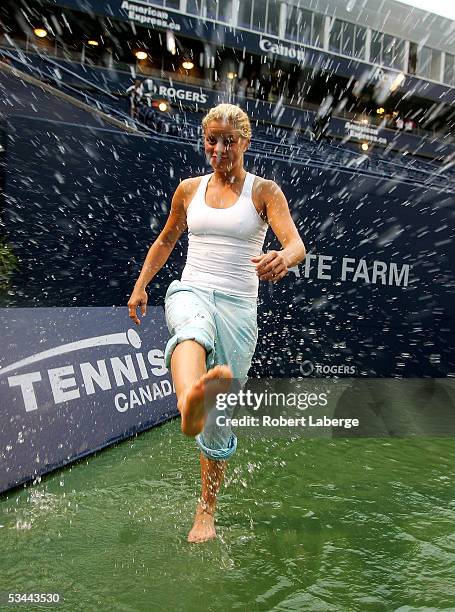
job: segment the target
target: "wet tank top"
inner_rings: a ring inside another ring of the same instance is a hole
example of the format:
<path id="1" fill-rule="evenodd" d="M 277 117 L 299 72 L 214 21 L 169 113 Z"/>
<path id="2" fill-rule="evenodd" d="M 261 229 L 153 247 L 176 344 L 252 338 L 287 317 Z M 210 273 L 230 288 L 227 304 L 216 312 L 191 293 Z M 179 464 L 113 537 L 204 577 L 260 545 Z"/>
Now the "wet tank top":
<path id="1" fill-rule="evenodd" d="M 255 271 L 255 265 L 250 261 L 251 257 L 261 254 L 268 225 L 259 215 L 252 200 L 252 191 L 255 175 L 247 172 L 240 197 L 232 206 L 220 209 L 206 205 L 205 196 L 208 183 L 213 174 L 203 176 L 196 192 L 187 209 L 187 220 L 189 240 L 186 264 L 182 274 L 181 281 L 196 287 L 216 289 L 235 296 L 256 298 L 258 293 L 258 278 Z"/>

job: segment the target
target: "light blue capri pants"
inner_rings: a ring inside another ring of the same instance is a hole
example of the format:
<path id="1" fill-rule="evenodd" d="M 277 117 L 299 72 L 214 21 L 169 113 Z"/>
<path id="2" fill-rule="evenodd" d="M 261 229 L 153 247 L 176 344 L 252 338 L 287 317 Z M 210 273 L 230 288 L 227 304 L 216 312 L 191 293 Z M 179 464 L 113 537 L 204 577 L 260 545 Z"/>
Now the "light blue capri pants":
<path id="1" fill-rule="evenodd" d="M 186 340 L 194 340 L 203 346 L 207 352 L 206 363 L 207 370 L 216 365 L 227 365 L 231 367 L 234 377 L 243 386 L 247 380 L 247 375 L 257 342 L 257 299 L 238 297 L 217 290 L 196 288 L 175 279 L 170 285 L 165 296 L 165 310 L 167 326 L 171 335 L 165 350 L 165 366 L 170 370 L 171 356 L 177 344 Z M 214 408 L 209 412 L 202 432 L 196 437 L 196 441 L 202 452 L 207 458 L 215 460 L 227 460 L 236 452 L 237 439 L 230 426 L 218 426 L 215 418 L 220 414 L 231 418 L 234 408 L 227 408 L 221 413 Z"/>

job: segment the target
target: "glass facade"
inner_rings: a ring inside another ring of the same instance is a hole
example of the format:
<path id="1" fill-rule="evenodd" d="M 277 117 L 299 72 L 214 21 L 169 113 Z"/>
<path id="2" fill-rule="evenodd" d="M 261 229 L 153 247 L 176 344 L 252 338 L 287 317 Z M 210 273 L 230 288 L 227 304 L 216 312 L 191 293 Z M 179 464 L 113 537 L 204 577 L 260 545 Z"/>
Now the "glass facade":
<path id="1" fill-rule="evenodd" d="M 367 31 L 366 27 L 332 17 L 329 22 L 328 51 L 363 60 L 369 57 L 369 62 L 392 68 L 436 81 L 441 81 L 442 52 L 410 42 L 408 56 L 406 52 L 406 41 L 379 31 L 371 30 L 371 41 L 369 50 L 366 49 Z M 298 43 L 323 48 L 326 16 L 301 7 L 301 0 L 297 0 L 296 4 L 285 3 L 285 34 L 284 39 Z M 283 0 L 240 0 L 237 21 L 237 26 L 268 34 L 279 36 L 280 16 L 280 8 Z M 186 7 L 187 13 L 228 23 L 232 22 L 233 0 L 187 0 Z M 455 87 L 455 55 L 445 53 L 444 82 Z M 162 0 L 163 5 L 172 8 L 178 8 L 179 0 Z"/>

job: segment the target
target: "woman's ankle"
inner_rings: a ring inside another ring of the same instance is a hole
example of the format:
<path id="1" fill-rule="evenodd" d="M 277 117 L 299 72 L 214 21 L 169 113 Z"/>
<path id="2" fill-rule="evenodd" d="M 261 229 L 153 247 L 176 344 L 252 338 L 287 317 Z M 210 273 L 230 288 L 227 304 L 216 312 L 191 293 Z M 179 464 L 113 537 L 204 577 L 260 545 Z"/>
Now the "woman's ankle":
<path id="1" fill-rule="evenodd" d="M 210 504 L 204 500 L 200 499 L 197 506 L 196 513 L 198 513 L 203 514 L 201 513 L 207 514 L 213 517 L 215 513 L 216 505 L 215 503 Z"/>

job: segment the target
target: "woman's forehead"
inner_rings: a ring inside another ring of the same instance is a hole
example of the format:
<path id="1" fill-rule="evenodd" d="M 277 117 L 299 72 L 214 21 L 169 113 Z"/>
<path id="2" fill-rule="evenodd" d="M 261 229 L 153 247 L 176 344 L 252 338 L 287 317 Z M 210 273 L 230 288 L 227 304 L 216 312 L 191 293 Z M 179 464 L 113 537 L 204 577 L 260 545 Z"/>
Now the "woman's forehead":
<path id="1" fill-rule="evenodd" d="M 215 121 L 211 121 L 206 128 L 206 132 L 218 136 L 237 136 L 241 134 L 241 131 L 232 124 L 228 122 Z"/>

